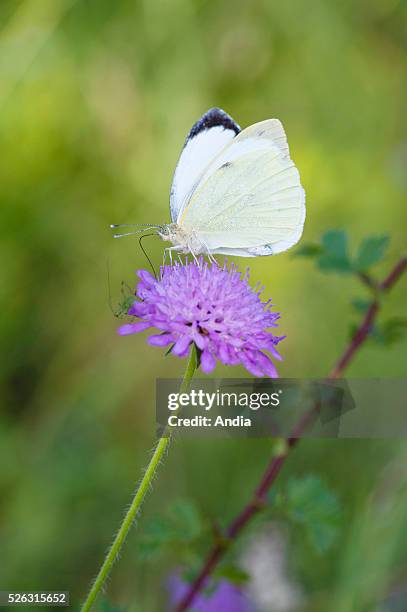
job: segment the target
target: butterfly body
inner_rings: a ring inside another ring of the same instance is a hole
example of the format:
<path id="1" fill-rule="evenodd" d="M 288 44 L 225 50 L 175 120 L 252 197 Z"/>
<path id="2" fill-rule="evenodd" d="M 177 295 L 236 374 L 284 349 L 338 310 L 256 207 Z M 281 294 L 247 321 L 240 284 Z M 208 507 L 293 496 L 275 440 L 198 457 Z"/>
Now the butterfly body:
<path id="1" fill-rule="evenodd" d="M 157 233 L 162 240 L 171 242 L 174 245 L 172 249 L 184 254 L 192 253 L 195 255 L 208 254 L 208 252 L 205 248 L 204 244 L 199 241 L 194 231 L 188 231 L 176 223 L 172 223 L 163 226 Z"/>

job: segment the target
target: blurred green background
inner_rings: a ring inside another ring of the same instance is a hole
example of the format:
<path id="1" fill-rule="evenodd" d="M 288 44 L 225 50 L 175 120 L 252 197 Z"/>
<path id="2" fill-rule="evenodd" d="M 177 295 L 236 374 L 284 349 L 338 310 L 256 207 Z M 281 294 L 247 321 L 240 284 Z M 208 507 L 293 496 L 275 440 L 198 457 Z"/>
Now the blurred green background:
<path id="1" fill-rule="evenodd" d="M 96 571 L 153 446 L 155 424 L 154 389 L 156 376 L 180 376 L 185 364 L 146 344 L 143 335 L 121 338 L 108 301 L 118 304 L 122 279 L 134 285 L 134 270 L 147 265 L 135 239 L 112 240 L 109 223 L 168 222 L 168 192 L 176 160 L 191 125 L 211 106 L 221 106 L 243 126 L 274 116 L 282 120 L 307 193 L 306 241 L 317 240 L 326 229 L 346 228 L 354 245 L 367 234 L 390 234 L 392 246 L 378 273 L 385 274 L 404 247 L 407 191 L 406 76 L 407 4 L 399 0 L 316 0 L 312 2 L 164 0 L 2 0 L 0 7 L 0 141 L 1 287 L 2 401 L 0 427 L 0 589 L 65 589 L 77 606 Z M 387 477 L 406 463 L 407 445 L 404 441 L 332 441 L 304 442 L 285 468 L 281 480 L 310 472 L 319 475 L 341 498 L 345 517 L 340 539 L 332 551 L 321 558 L 293 533 L 289 546 L 290 565 L 306 595 L 308 609 L 338 611 L 397 610 L 379 602 L 407 581 L 406 533 L 407 495 L 403 478 Z M 281 329 L 285 334 L 281 376 L 325 377 L 348 340 L 350 322 L 358 319 L 349 302 L 366 294 L 354 279 L 320 274 L 309 261 L 288 254 L 250 260 L 253 281 L 261 280 L 282 315 Z M 193 498 L 203 512 L 225 523 L 248 497 L 270 454 L 269 440 L 200 441 L 174 443 L 146 503 L 138 527 L 178 496 Z M 165 610 L 165 578 L 176 561 L 149 564 L 138 559 L 136 529 L 110 579 L 107 596 L 115 604 L 148 611 Z M 358 354 L 348 372 L 352 377 L 405 376 L 406 341 L 384 350 L 371 342 Z M 400 283 L 386 301 L 384 312 L 401 315 L 407 292 Z M 164 244 L 149 238 L 149 255 L 159 264 Z M 244 370 L 218 367 L 215 375 L 244 376 Z"/>

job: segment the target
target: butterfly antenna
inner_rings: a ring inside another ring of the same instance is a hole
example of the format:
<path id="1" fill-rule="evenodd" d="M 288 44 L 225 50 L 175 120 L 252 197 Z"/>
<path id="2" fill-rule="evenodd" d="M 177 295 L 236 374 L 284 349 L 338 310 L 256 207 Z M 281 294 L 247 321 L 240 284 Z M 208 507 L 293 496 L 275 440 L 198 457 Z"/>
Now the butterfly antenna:
<path id="1" fill-rule="evenodd" d="M 130 236 L 139 235 L 143 230 L 139 231 L 131 232 L 128 232 L 120 234 L 115 234 L 114 233 L 113 238 L 120 238 Z"/>
<path id="2" fill-rule="evenodd" d="M 150 234 L 145 234 L 139 237 L 139 243 L 140 247 L 148 262 L 153 272 L 154 277 L 157 279 L 157 275 L 153 264 L 142 244 L 142 240 L 147 237 L 152 236 L 156 236 L 156 234 L 154 233 L 148 233 Z"/>
<path id="3" fill-rule="evenodd" d="M 110 227 L 112 229 L 116 229 L 126 227 L 126 228 L 130 227 L 137 228 L 130 232 L 120 233 L 114 234 L 113 238 L 119 238 L 133 235 L 137 235 L 149 229 L 162 229 L 160 225 L 144 224 L 111 224 Z"/>

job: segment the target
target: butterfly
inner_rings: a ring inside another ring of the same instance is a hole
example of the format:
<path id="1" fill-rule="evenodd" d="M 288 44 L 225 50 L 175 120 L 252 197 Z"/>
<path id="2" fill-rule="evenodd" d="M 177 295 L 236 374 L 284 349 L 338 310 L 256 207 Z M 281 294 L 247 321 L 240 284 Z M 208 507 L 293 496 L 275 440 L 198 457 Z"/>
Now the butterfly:
<path id="1" fill-rule="evenodd" d="M 182 253 L 190 253 L 194 256 L 219 254 L 246 257 L 272 255 L 285 251 L 297 243 L 302 235 L 305 217 L 305 192 L 301 185 L 299 173 L 290 156 L 287 140 L 282 123 L 277 119 L 264 120 L 241 130 L 237 123 L 221 108 L 211 108 L 195 123 L 188 134 L 174 173 L 170 196 L 171 223 L 164 225 L 144 225 L 144 229 L 154 229 L 159 236 L 174 245 L 167 250 Z"/>

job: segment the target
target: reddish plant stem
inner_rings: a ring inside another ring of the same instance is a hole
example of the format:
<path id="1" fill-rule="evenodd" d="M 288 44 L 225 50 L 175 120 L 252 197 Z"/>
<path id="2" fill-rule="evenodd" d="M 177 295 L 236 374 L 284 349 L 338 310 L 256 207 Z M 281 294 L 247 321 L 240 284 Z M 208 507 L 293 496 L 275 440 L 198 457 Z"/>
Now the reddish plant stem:
<path id="1" fill-rule="evenodd" d="M 382 291 L 390 289 L 398 280 L 401 276 L 405 270 L 407 266 L 407 257 L 402 257 L 382 283 L 378 286 Z"/>
<path id="2" fill-rule="evenodd" d="M 380 307 L 378 295 L 370 305 L 361 324 L 353 336 L 349 345 L 342 354 L 337 363 L 331 372 L 330 377 L 333 379 L 338 378 L 345 369 L 359 347 L 367 338 L 372 328 L 373 323 Z M 378 294 L 388 291 L 397 281 L 406 269 L 407 263 L 407 258 L 403 256 L 384 280 L 383 282 L 377 285 Z"/>
<path id="3" fill-rule="evenodd" d="M 204 586 L 208 578 L 232 542 L 239 534 L 246 525 L 266 504 L 266 495 L 275 481 L 291 450 L 301 438 L 304 432 L 311 426 L 318 414 L 320 406 L 316 404 L 313 408 L 304 414 L 294 428 L 290 436 L 286 441 L 286 446 L 283 452 L 273 457 L 251 499 L 227 528 L 224 538 L 217 541 L 212 548 L 200 572 L 182 600 L 176 608 L 177 612 L 185 612 L 193 602 L 197 594 Z M 380 307 L 379 299 L 377 295 L 368 308 L 360 325 L 353 336 L 349 344 L 335 365 L 328 379 L 336 379 L 342 374 L 359 348 L 367 339 Z M 376 286 L 378 294 L 386 292 L 396 283 L 406 269 L 407 263 L 407 258 L 403 256 L 384 280 Z"/>
<path id="4" fill-rule="evenodd" d="M 338 378 L 345 369 L 353 357 L 354 353 L 358 350 L 359 346 L 366 340 L 372 328 L 372 325 L 380 307 L 379 302 L 376 298 L 370 305 L 366 312 L 363 322 L 354 334 L 350 343 L 341 356 L 331 372 L 329 378 L 334 379 Z"/>

